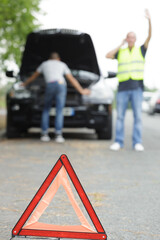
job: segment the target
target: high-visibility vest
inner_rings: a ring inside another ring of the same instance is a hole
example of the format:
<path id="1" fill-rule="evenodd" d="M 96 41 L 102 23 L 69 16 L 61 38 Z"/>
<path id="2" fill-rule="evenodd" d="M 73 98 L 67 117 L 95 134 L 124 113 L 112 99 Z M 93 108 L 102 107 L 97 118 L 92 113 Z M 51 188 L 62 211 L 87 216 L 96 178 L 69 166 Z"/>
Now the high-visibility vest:
<path id="1" fill-rule="evenodd" d="M 144 66 L 145 60 L 142 54 L 141 49 L 142 48 L 133 47 L 131 50 L 131 52 L 129 48 L 121 49 L 119 50 L 118 55 L 118 71 L 117 75 L 119 82 L 123 82 L 129 80 L 129 79 L 136 80 L 143 80 Z"/>

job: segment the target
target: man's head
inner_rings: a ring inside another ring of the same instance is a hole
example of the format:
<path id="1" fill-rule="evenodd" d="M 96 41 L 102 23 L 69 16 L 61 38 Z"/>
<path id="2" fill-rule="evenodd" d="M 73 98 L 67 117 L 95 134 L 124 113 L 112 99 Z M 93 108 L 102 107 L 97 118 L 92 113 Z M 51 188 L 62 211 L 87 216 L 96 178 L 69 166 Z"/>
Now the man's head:
<path id="1" fill-rule="evenodd" d="M 136 40 L 136 36 L 134 32 L 129 32 L 126 37 L 126 42 L 128 43 L 128 47 L 130 48 L 134 47 Z"/>
<path id="2" fill-rule="evenodd" d="M 56 60 L 60 60 L 60 55 L 56 52 L 52 52 L 50 55 L 50 59 Z"/>

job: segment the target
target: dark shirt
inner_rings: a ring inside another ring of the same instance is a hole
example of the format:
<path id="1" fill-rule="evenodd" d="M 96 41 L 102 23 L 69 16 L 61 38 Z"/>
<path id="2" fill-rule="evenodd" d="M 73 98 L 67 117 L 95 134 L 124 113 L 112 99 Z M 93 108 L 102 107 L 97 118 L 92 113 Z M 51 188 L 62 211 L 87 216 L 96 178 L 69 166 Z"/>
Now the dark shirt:
<path id="1" fill-rule="evenodd" d="M 140 87 L 140 88 L 144 89 L 143 80 L 134 80 L 130 79 L 124 82 L 119 82 L 118 91 L 124 91 L 136 89 Z M 144 58 L 145 58 L 146 52 L 147 50 L 143 44 L 141 47 L 141 51 Z M 118 57 L 118 51 L 115 56 L 115 59 L 119 58 Z"/>

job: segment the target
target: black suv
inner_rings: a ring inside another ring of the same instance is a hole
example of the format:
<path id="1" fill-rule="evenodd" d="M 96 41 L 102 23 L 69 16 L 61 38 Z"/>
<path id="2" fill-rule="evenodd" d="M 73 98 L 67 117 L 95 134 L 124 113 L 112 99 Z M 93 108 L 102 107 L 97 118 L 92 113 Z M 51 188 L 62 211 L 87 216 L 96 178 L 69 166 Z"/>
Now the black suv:
<path id="1" fill-rule="evenodd" d="M 100 92 L 95 93 L 98 82 L 103 81 L 98 64 L 93 44 L 91 38 L 88 34 L 74 30 L 62 29 L 50 29 L 48 30 L 43 30 L 34 32 L 28 35 L 22 59 L 22 62 L 19 74 L 15 83 L 7 94 L 7 137 L 9 138 L 18 136 L 22 133 L 25 133 L 30 127 L 40 127 L 41 115 L 43 107 L 45 84 L 44 79 L 42 75 L 36 80 L 25 88 L 20 87 L 20 81 L 25 81 L 37 68 L 43 61 L 47 60 L 50 53 L 53 52 L 57 52 L 61 55 L 61 60 L 67 64 L 71 70 L 73 75 L 80 83 L 85 88 L 94 88 L 94 93 L 89 96 L 82 96 L 67 82 L 67 96 L 66 105 L 64 109 L 64 127 L 75 128 L 87 127 L 95 130 L 99 139 L 111 139 L 112 135 L 112 102 L 113 98 L 112 96 L 102 97 Z M 53 107 L 50 112 L 50 126 L 54 128 L 55 105 L 53 101 Z M 7 76 L 13 77 L 8 71 Z"/>

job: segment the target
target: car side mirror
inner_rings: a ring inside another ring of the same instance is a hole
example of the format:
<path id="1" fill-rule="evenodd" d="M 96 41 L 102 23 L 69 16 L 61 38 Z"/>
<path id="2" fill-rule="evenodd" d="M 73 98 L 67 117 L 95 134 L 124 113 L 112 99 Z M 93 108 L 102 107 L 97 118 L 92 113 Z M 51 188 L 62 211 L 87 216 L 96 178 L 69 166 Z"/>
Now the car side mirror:
<path id="1" fill-rule="evenodd" d="M 12 71 L 8 71 L 7 69 L 6 74 L 6 76 L 11 78 L 15 77 L 14 74 L 14 72 Z"/>
<path id="2" fill-rule="evenodd" d="M 111 72 L 109 71 L 107 76 L 103 78 L 106 78 L 104 79 L 109 78 L 114 78 L 118 75 L 117 74 L 116 72 Z"/>

